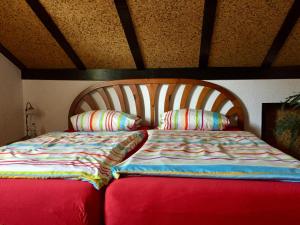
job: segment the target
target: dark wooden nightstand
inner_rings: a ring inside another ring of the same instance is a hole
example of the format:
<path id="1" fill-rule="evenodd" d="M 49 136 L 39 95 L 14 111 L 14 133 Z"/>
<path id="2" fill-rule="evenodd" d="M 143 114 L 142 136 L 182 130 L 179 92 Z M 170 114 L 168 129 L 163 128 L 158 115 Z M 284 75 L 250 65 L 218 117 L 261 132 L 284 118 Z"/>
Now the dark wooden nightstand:
<path id="1" fill-rule="evenodd" d="M 274 147 L 279 149 L 288 154 L 300 159 L 299 142 L 299 136 L 294 145 L 290 145 L 291 141 L 290 134 L 291 130 L 286 129 L 286 133 L 278 134 L 276 136 L 276 128 L 278 121 L 286 116 L 288 118 L 299 118 L 300 114 L 300 109 L 294 109 L 293 107 L 286 105 L 282 109 L 283 103 L 262 103 L 262 139 Z M 296 122 L 297 119 L 293 120 Z M 297 117 L 294 116 L 297 115 Z"/>

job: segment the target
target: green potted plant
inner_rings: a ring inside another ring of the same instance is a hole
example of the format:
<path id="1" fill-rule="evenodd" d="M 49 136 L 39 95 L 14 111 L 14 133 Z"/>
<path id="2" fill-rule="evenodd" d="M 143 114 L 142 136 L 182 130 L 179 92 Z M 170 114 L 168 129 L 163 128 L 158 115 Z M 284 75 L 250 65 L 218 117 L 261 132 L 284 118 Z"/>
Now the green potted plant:
<path id="1" fill-rule="evenodd" d="M 287 97 L 283 104 L 281 109 L 278 113 L 278 118 L 276 122 L 275 129 L 275 134 L 276 140 L 281 149 L 298 158 L 300 158 L 300 93 Z"/>

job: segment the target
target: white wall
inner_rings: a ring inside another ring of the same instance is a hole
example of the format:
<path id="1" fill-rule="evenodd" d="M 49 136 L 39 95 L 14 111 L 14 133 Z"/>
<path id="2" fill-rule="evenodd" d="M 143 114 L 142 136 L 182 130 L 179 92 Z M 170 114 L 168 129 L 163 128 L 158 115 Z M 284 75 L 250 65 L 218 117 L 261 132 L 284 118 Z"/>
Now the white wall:
<path id="1" fill-rule="evenodd" d="M 22 88 L 21 71 L 0 53 L 0 145 L 17 140 L 24 136 L 24 118 L 23 109 Z"/>
<path id="2" fill-rule="evenodd" d="M 57 130 L 63 130 L 67 128 L 67 118 L 69 108 L 74 98 L 84 89 L 98 82 L 92 81 L 62 81 L 30 80 L 24 80 L 23 82 L 24 102 L 29 101 L 37 108 L 40 110 L 40 131 L 45 132 Z M 217 81 L 211 81 L 227 88 L 240 98 L 246 108 L 249 120 L 246 120 L 246 129 L 260 135 L 261 125 L 261 111 L 263 102 L 279 102 L 284 100 L 288 96 L 300 90 L 300 79 L 295 79 L 293 80 L 239 80 Z"/>
<path id="3" fill-rule="evenodd" d="M 273 102 L 281 102 L 285 100 L 285 98 L 297 92 L 300 92 L 300 79 L 290 79 L 286 80 L 244 80 L 232 81 L 228 80 L 224 81 L 212 81 L 230 90 L 237 96 L 238 96 L 243 103 L 245 107 L 248 114 L 248 121 L 246 121 L 246 129 L 253 132 L 260 136 L 261 129 L 262 103 Z"/>
<path id="4" fill-rule="evenodd" d="M 94 83 L 93 81 L 51 81 L 43 80 L 39 81 L 35 80 L 23 80 L 23 91 L 24 105 L 28 100 L 38 112 L 38 115 L 36 116 L 37 126 L 37 130 L 38 134 L 47 132 L 52 131 L 61 131 L 67 129 L 68 123 L 68 112 L 71 104 L 74 99 L 80 92 Z"/>

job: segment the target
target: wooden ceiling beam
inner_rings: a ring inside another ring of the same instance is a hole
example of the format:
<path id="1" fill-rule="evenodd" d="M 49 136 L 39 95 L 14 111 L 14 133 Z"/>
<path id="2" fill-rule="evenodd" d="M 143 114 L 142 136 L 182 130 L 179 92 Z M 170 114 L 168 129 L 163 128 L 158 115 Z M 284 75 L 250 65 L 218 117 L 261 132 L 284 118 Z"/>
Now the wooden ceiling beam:
<path id="1" fill-rule="evenodd" d="M 19 60 L 4 46 L 0 43 L 0 53 L 1 53 L 8 59 L 16 66 L 21 70 L 26 69 L 26 66 Z"/>
<path id="2" fill-rule="evenodd" d="M 269 50 L 262 63 L 261 67 L 265 69 L 271 67 L 281 49 L 296 23 L 300 15 L 300 0 L 295 0 L 286 17 Z"/>
<path id="3" fill-rule="evenodd" d="M 135 62 L 137 70 L 143 70 L 145 67 L 144 62 L 140 48 L 138 42 L 135 30 L 133 24 L 129 9 L 126 0 L 114 0 L 117 11 L 124 31 L 130 50 Z"/>
<path id="4" fill-rule="evenodd" d="M 187 78 L 203 80 L 238 80 L 261 79 L 300 79 L 300 66 L 293 66 L 291 67 L 276 67 L 265 70 L 263 70 L 259 67 L 210 67 L 204 70 L 197 68 L 171 68 L 149 69 L 140 70 L 132 69 L 121 69 L 117 70 L 103 69 L 75 70 L 77 69 L 28 69 L 22 70 L 22 79 L 58 80 L 108 80 L 129 79 L 150 78 Z"/>
<path id="5" fill-rule="evenodd" d="M 57 26 L 49 14 L 38 0 L 26 0 L 26 1 L 36 15 L 47 29 L 61 47 L 65 52 L 77 68 L 82 70 L 86 69 L 86 68 L 84 64 L 74 50 Z"/>
<path id="6" fill-rule="evenodd" d="M 204 11 L 203 22 L 202 26 L 201 43 L 200 49 L 199 66 L 200 68 L 204 69 L 208 67 L 208 63 L 211 46 L 213 32 L 216 14 L 217 2 L 217 0 L 205 0 Z"/>

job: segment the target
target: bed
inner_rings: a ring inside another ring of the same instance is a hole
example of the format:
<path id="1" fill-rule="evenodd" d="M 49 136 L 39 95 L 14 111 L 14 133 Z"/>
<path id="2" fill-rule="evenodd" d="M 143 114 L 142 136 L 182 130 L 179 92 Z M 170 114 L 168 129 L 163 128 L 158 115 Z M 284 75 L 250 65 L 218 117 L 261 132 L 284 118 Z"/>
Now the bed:
<path id="1" fill-rule="evenodd" d="M 172 131 L 150 130 L 148 140 L 141 149 L 130 158 L 114 167 L 112 171 L 116 178 L 121 177 L 110 185 L 106 191 L 105 204 L 105 212 L 106 224 L 118 224 L 124 220 L 123 224 L 211 224 L 215 225 L 234 224 L 295 224 L 299 219 L 298 209 L 300 205 L 300 175 L 299 171 L 300 162 L 282 153 L 261 141 L 248 132 L 240 131 Z M 212 141 L 217 141 L 211 146 Z M 239 138 L 240 143 L 236 143 Z"/>
<path id="2" fill-rule="evenodd" d="M 27 141 L 17 142 L 0 148 L 0 188 L 1 192 L 0 199 L 0 224 L 18 225 L 19 224 L 44 224 L 59 225 L 63 224 L 82 225 L 98 225 L 103 224 L 104 187 L 110 182 L 110 169 L 113 164 L 120 162 L 125 157 L 127 152 L 134 151 L 142 142 L 145 136 L 143 131 L 121 132 L 52 132 Z"/>
<path id="3" fill-rule="evenodd" d="M 96 225 L 103 224 L 103 211 L 104 193 L 102 188 L 99 192 L 90 184 L 85 182 L 68 180 L 54 179 L 50 179 L 46 180 L 42 179 L 0 179 L 0 188 L 1 192 L 0 197 L 0 224 L 7 225 L 19 225 L 23 224 L 38 225 L 58 225 L 62 224 L 85 225 Z"/>
<path id="4" fill-rule="evenodd" d="M 129 174 L 112 181 L 108 186 L 97 191 L 91 184 L 79 180 L 43 179 L 0 179 L 1 193 L 0 200 L 0 224 L 46 224 L 62 224 L 83 225 L 104 224 L 108 225 L 125 224 L 133 225 L 138 224 L 205 224 L 216 225 L 239 224 L 296 224 L 300 217 L 298 210 L 300 206 L 300 183 L 274 181 L 209 178 L 175 177 Z M 186 108 L 193 109 L 202 109 L 220 112 L 229 118 L 233 127 L 229 127 L 229 134 L 237 130 L 243 130 L 245 115 L 242 104 L 239 99 L 223 87 L 204 81 L 184 79 L 140 79 L 138 80 L 125 80 L 102 82 L 83 91 L 76 97 L 70 108 L 69 117 L 88 111 L 101 109 L 120 111 L 140 116 L 143 120 L 143 129 L 151 129 L 157 126 L 160 114 L 169 110 Z M 139 143 L 131 153 L 136 154 L 143 143 Z M 69 128 L 73 128 L 69 118 Z"/>
<path id="5" fill-rule="evenodd" d="M 124 177 L 112 182 L 106 191 L 105 204 L 105 220 L 107 225 L 114 225 L 118 224 L 129 225 L 135 224 L 144 225 L 151 224 L 166 225 L 189 224 L 222 225 L 242 224 L 245 225 L 263 225 L 270 224 L 274 225 L 290 224 L 298 224 L 299 218 L 299 203 L 300 189 L 299 184 L 283 182 L 261 181 L 231 180 L 209 179 L 183 178 L 155 177 Z"/>
<path id="6" fill-rule="evenodd" d="M 252 180 L 225 178 L 168 177 L 155 174 L 134 174 L 124 175 L 110 184 L 105 191 L 105 200 L 104 209 L 106 225 L 129 224 L 173 224 L 205 224 L 216 225 L 239 224 L 296 224 L 300 219 L 298 211 L 300 204 L 300 183 L 269 180 L 250 179 Z M 242 104 L 239 99 L 227 90 L 217 85 L 198 80 L 176 79 L 141 79 L 139 80 L 126 80 L 105 82 L 83 91 L 78 101 L 84 98 L 90 102 L 88 107 L 92 108 L 96 106 L 95 93 L 101 96 L 101 101 L 105 108 L 111 108 L 140 115 L 145 121 L 144 125 L 150 129 L 157 126 L 160 114 L 169 110 L 186 108 L 211 110 L 227 115 L 235 126 L 232 130 L 243 130 L 245 115 Z M 78 108 L 74 102 L 74 108 L 80 112 L 86 110 L 83 106 Z"/>
<path id="7" fill-rule="evenodd" d="M 99 225 L 103 224 L 104 214 L 104 192 L 105 186 L 110 182 L 110 169 L 113 164 L 120 162 L 131 151 L 136 151 L 146 138 L 146 134 L 144 131 L 84 132 L 75 132 L 70 130 L 70 132 L 51 132 L 29 140 L 14 143 L 0 148 L 0 225 L 21 225 L 25 224 L 32 225 L 64 225 Z M 83 100 L 80 105 L 85 103 Z M 70 112 L 72 115 L 72 108 Z"/>

